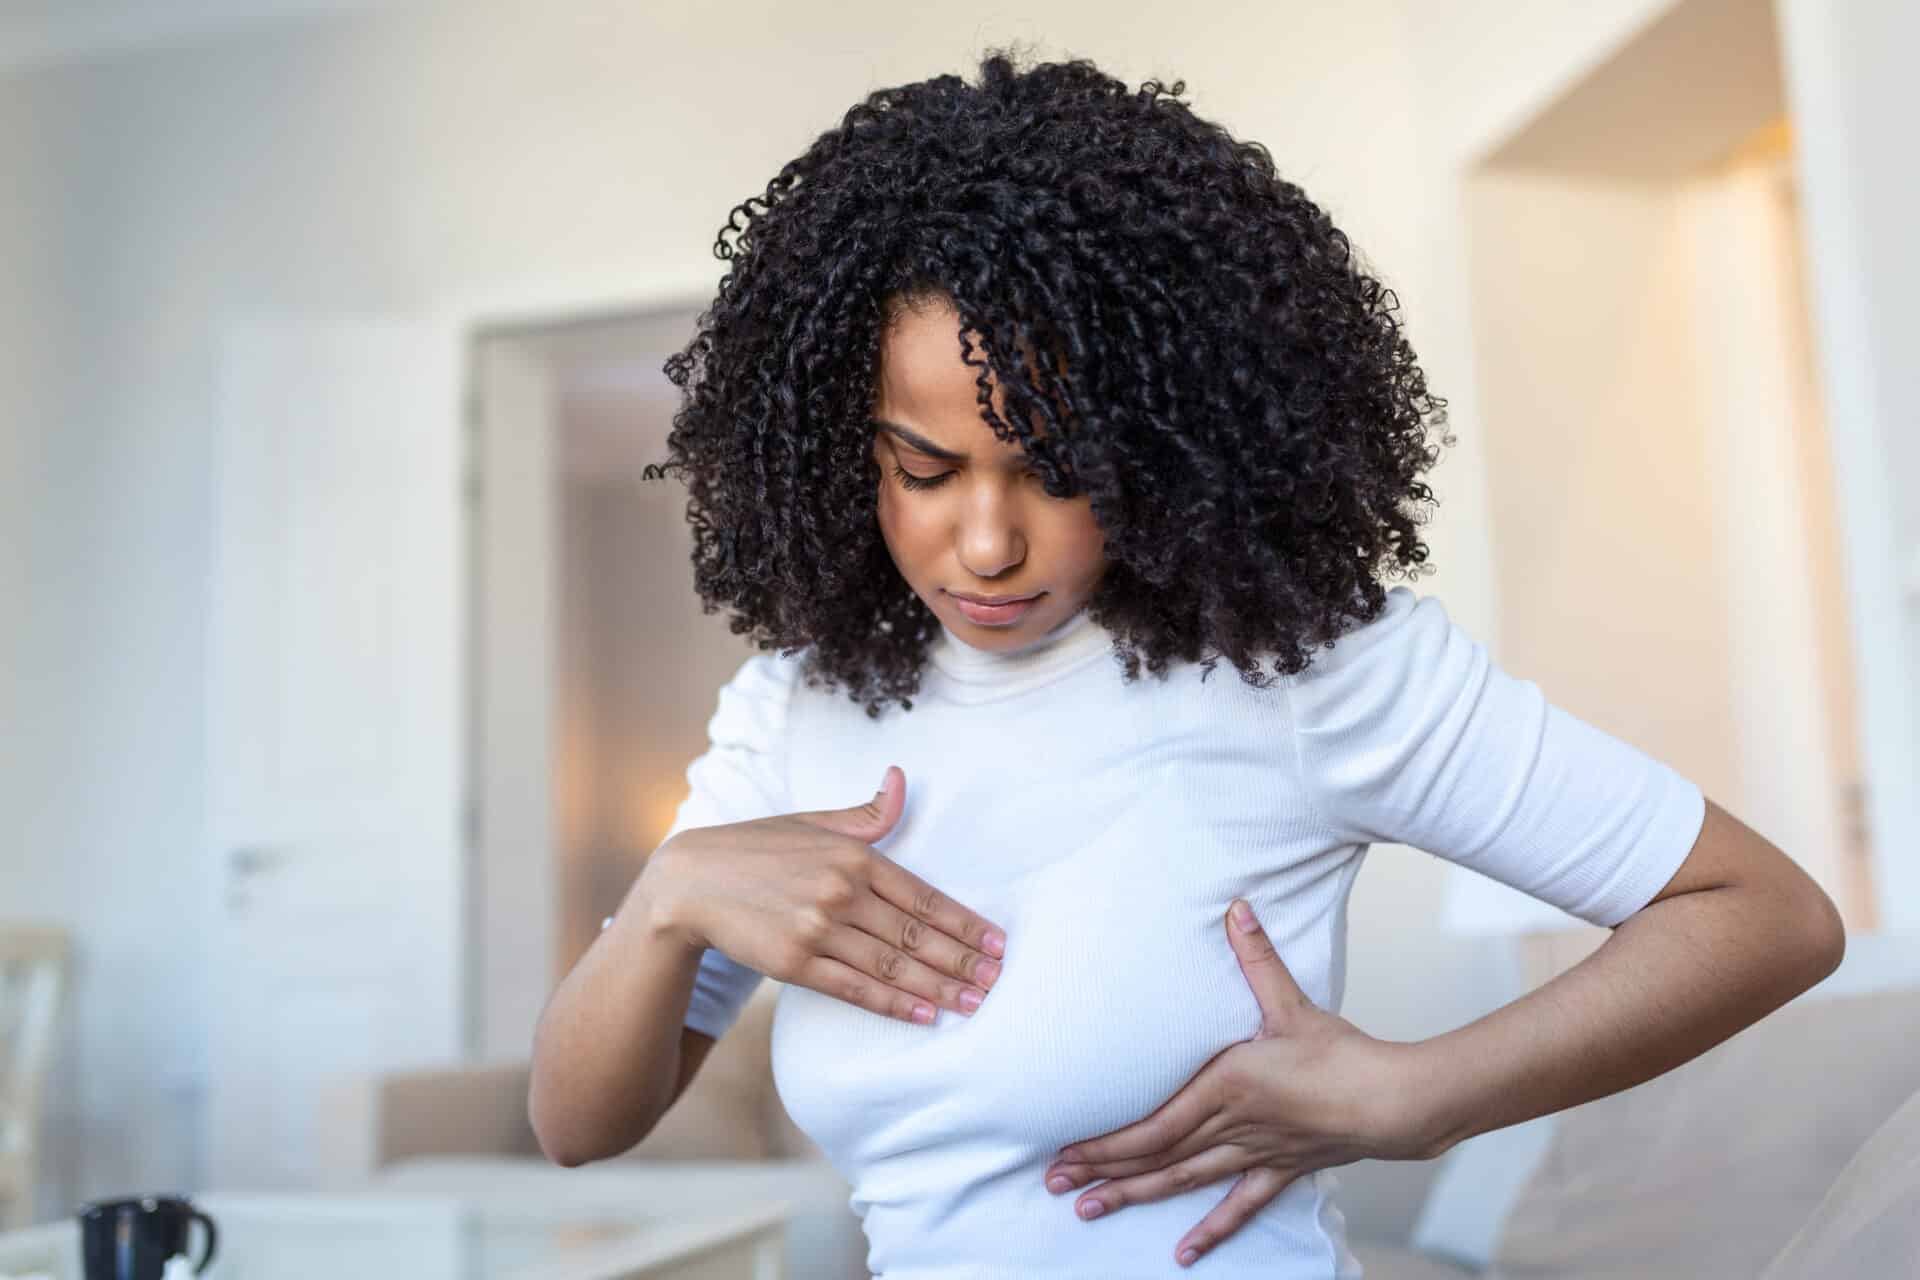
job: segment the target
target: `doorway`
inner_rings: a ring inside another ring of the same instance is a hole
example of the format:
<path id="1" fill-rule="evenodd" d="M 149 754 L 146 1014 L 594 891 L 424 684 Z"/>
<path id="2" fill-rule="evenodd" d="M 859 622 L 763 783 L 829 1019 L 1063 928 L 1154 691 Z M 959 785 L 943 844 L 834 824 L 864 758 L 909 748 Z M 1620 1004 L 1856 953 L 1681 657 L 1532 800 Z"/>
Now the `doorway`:
<path id="1" fill-rule="evenodd" d="M 1826 422 L 1822 420 L 1805 293 L 1793 144 L 1772 5 L 1763 0 L 1682 0 L 1478 160 L 1466 182 L 1477 380 L 1482 392 L 1503 664 L 1571 712 L 1667 761 L 1799 862 L 1835 901 L 1851 931 L 1878 926 L 1856 716 L 1853 654 Z M 1593 949 L 1606 930 L 1565 930 L 1541 979 Z M 1542 929 L 1565 929 L 1541 911 Z"/>
<path id="2" fill-rule="evenodd" d="M 470 772 L 476 783 L 470 821 L 474 861 L 469 903 L 471 1043 L 482 1058 L 522 1059 L 547 996 L 586 948 L 669 828 L 687 791 L 685 769 L 705 748 L 718 690 L 755 649 L 729 630 L 727 614 L 704 614 L 693 588 L 685 487 L 675 479 L 641 479 L 644 466 L 662 461 L 680 393 L 663 374 L 662 363 L 693 334 L 699 305 L 690 301 L 651 308 L 481 329 L 472 340 L 470 612 Z"/>

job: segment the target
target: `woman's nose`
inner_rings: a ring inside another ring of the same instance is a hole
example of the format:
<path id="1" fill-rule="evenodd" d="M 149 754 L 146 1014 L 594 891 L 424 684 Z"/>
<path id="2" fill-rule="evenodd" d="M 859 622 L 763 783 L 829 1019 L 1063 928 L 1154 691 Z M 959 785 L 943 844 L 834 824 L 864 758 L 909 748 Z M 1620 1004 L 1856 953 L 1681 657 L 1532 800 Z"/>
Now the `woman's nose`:
<path id="1" fill-rule="evenodd" d="M 970 573 L 982 580 L 994 579 L 1022 562 L 1025 552 L 1025 537 L 1013 522 L 1006 518 L 1004 506 L 991 511 L 971 513 L 959 533 L 957 553 L 960 560 Z"/>

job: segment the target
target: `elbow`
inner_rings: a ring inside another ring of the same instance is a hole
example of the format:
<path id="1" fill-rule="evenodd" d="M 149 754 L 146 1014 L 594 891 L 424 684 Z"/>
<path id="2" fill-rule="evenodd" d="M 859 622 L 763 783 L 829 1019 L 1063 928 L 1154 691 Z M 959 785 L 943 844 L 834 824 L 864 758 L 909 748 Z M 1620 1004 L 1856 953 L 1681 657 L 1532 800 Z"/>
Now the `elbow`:
<path id="1" fill-rule="evenodd" d="M 1847 933 L 1843 918 L 1830 896 L 1816 886 L 1812 886 L 1803 912 L 1805 945 L 1810 957 L 1808 963 L 1811 975 L 1806 985 L 1810 987 L 1824 980 L 1838 969 L 1845 955 L 1847 944 Z"/>
<path id="2" fill-rule="evenodd" d="M 540 1143 L 542 1153 L 549 1162 L 558 1167 L 571 1169 L 579 1167 L 590 1162 L 590 1157 L 571 1149 L 554 1145 L 543 1137 Z"/>
<path id="3" fill-rule="evenodd" d="M 552 1085 L 547 1081 L 537 1050 L 529 1079 L 526 1107 L 527 1119 L 541 1154 L 554 1165 L 570 1169 L 588 1163 L 598 1156 L 583 1139 L 578 1117 L 569 1117 L 566 1107 L 559 1105 Z"/>
<path id="4" fill-rule="evenodd" d="M 552 1164 L 564 1168 L 574 1168 L 618 1155 L 635 1144 L 651 1130 L 654 1120 L 647 1120 L 636 1136 L 621 1137 L 636 1117 L 596 1114 L 593 1109 L 570 1104 L 550 1083 L 544 1089 L 537 1064 L 530 1080 L 527 1101 L 527 1119 L 541 1154 Z"/>
<path id="5" fill-rule="evenodd" d="M 542 1154 L 551 1164 L 563 1168 L 576 1168 L 588 1162 L 585 1156 L 577 1153 L 568 1148 L 557 1145 L 542 1134 L 539 1139 L 539 1144 Z"/>
<path id="6" fill-rule="evenodd" d="M 587 1162 L 588 1157 L 554 1120 L 544 1114 L 538 1084 L 530 1084 L 527 1102 L 527 1117 L 541 1154 L 554 1165 L 569 1168 L 576 1167 Z"/>
<path id="7" fill-rule="evenodd" d="M 541 1154 L 554 1165 L 565 1168 L 576 1168 L 599 1157 L 574 1135 L 566 1132 L 565 1126 L 556 1123 L 551 1119 L 542 1120 L 541 1112 L 534 1095 L 530 1092 L 528 1108 L 528 1117 Z"/>

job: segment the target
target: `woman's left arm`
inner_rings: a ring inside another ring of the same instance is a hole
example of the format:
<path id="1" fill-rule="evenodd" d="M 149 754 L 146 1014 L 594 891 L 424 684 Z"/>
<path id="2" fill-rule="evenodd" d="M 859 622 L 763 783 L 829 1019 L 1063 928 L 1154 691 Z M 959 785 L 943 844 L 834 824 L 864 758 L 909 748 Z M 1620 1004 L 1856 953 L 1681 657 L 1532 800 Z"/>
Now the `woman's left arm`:
<path id="1" fill-rule="evenodd" d="M 1803 992 L 1838 967 L 1846 941 L 1834 904 L 1792 859 L 1727 812 L 1671 767 L 1548 702 L 1538 684 L 1501 671 L 1478 642 L 1451 622 L 1440 600 L 1396 587 L 1378 618 L 1352 631 L 1284 685 L 1289 727 L 1279 765 L 1295 781 L 1298 810 L 1323 824 L 1326 848 L 1394 843 L 1429 851 L 1613 932 L 1593 954 L 1531 992 L 1461 1028 L 1421 1041 L 1380 1040 L 1316 1002 L 1299 986 L 1256 918 L 1243 930 L 1221 923 L 1261 1012 L 1255 1035 L 1222 1050 L 1157 1110 L 1120 1129 L 1070 1142 L 1041 1178 L 1084 1218 L 1239 1177 L 1174 1250 L 1206 1252 L 1304 1174 L 1361 1159 L 1432 1159 L 1465 1138 L 1579 1105 L 1642 1083 L 1694 1058 Z"/>
<path id="2" fill-rule="evenodd" d="M 1833 902 L 1791 858 L 1709 798 L 1700 834 L 1682 866 L 1658 895 L 1619 925 L 1598 949 L 1542 986 L 1463 1027 L 1420 1042 L 1382 1042 L 1398 1063 L 1386 1129 L 1413 1138 L 1423 1159 L 1438 1156 L 1466 1138 L 1579 1105 L 1640 1084 L 1694 1058 L 1775 1010 L 1836 970 L 1845 950 L 1845 929 Z"/>
<path id="3" fill-rule="evenodd" d="M 1372 1036 L 1307 997 L 1251 912 L 1236 926 L 1230 909 L 1222 923 L 1262 1014 L 1257 1034 L 1222 1051 L 1153 1113 L 1110 1133 L 1069 1144 L 1042 1175 L 1055 1195 L 1086 1187 L 1073 1205 L 1084 1219 L 1238 1176 L 1225 1196 L 1173 1246 L 1183 1264 L 1230 1236 L 1293 1181 L 1311 1171 L 1363 1159 L 1432 1159 L 1467 1137 L 1573 1107 L 1645 1082 L 1709 1050 L 1812 986 L 1836 969 L 1845 948 L 1845 929 L 1831 901 L 1792 859 L 1705 797 L 1703 822 L 1686 858 L 1657 896 L 1619 923 L 1597 951 L 1535 990 L 1457 1030 L 1422 1041 L 1391 1041 Z"/>

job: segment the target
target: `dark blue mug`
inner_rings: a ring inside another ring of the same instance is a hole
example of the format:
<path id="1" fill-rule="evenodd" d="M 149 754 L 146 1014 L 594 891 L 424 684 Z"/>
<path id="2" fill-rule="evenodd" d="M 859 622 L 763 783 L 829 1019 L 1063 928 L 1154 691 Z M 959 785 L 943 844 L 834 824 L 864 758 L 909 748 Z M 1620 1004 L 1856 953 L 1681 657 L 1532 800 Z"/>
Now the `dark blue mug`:
<path id="1" fill-rule="evenodd" d="M 163 1280 L 167 1260 L 188 1253 L 191 1224 L 199 1222 L 205 1231 L 204 1251 L 194 1266 L 196 1276 L 205 1270 L 214 1257 L 217 1241 L 216 1226 L 210 1217 L 181 1196 L 150 1196 L 87 1203 L 78 1212 L 85 1280 Z"/>

